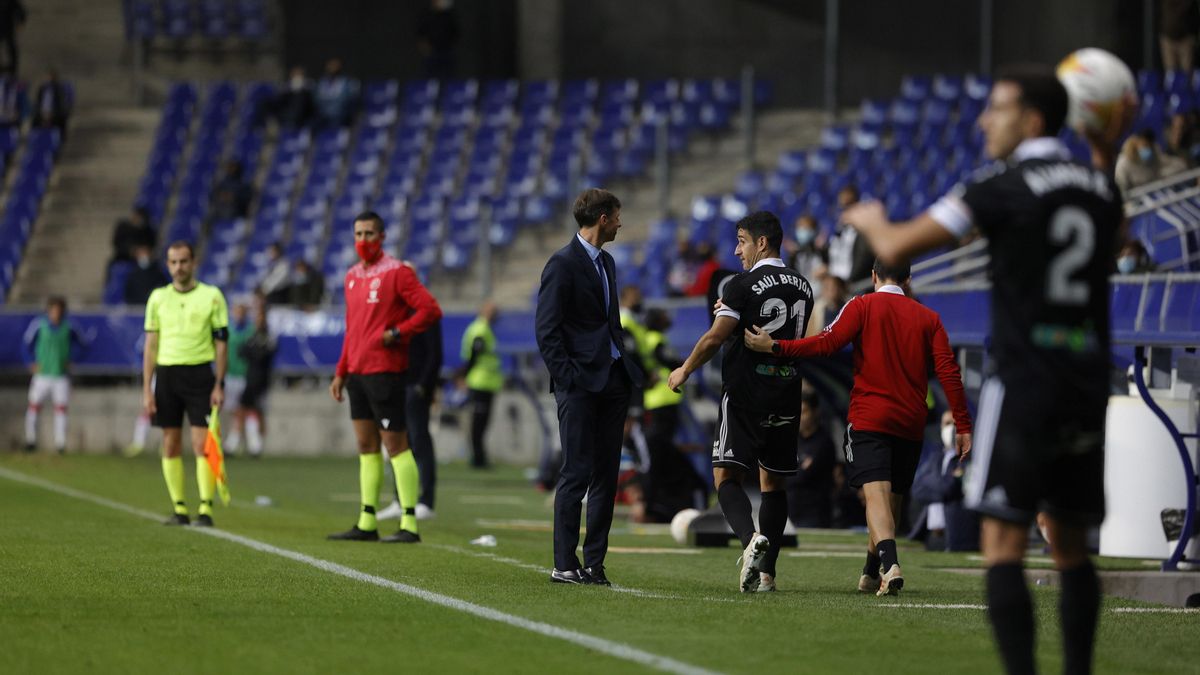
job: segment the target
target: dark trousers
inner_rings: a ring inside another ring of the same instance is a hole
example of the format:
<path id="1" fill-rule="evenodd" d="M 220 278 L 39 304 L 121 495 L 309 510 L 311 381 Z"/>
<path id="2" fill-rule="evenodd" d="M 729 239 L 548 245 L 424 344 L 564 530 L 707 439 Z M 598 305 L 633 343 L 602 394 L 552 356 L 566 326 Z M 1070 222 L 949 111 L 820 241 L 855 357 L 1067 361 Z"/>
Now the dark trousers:
<path id="1" fill-rule="evenodd" d="M 563 463 L 557 484 L 554 508 L 554 559 L 556 569 L 566 571 L 581 568 L 575 552 L 579 542 L 579 531 L 583 497 L 587 495 L 587 529 L 583 547 L 585 568 L 602 565 L 607 551 L 609 531 L 612 521 L 624 425 L 631 392 L 631 383 L 623 365 L 619 360 L 614 362 L 604 389 L 596 394 L 575 388 L 555 392 L 563 457 Z"/>
<path id="2" fill-rule="evenodd" d="M 494 392 L 470 389 L 468 395 L 471 413 L 471 420 L 470 435 L 472 456 L 471 465 L 478 468 L 485 467 L 489 465 L 484 439 L 490 420 L 495 394 Z"/>
<path id="3" fill-rule="evenodd" d="M 433 509 L 436 489 L 436 462 L 432 438 L 429 431 L 430 411 L 432 400 L 432 391 L 423 395 L 418 387 L 408 386 L 407 390 L 405 410 L 407 429 L 414 459 L 418 467 L 420 482 L 420 493 L 419 502 Z"/>

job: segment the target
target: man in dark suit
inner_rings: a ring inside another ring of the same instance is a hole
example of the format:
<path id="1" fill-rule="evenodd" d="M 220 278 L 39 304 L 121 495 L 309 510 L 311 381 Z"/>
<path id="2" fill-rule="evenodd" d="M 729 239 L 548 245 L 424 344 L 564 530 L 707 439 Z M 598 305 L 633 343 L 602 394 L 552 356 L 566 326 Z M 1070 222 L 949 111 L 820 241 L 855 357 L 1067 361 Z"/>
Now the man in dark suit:
<path id="1" fill-rule="evenodd" d="M 642 382 L 643 375 L 632 357 L 626 359 L 616 291 L 616 273 L 613 257 L 600 248 L 615 238 L 620 225 L 620 201 L 608 191 L 590 188 L 577 197 L 572 211 L 580 229 L 577 236 L 550 257 L 542 274 L 536 313 L 536 335 L 539 348 L 551 377 L 551 390 L 556 396 L 563 463 L 556 489 L 554 528 L 554 568 L 550 579 L 557 583 L 610 585 L 603 568 L 613 513 L 624 424 L 632 388 Z M 588 496 L 586 536 L 584 542 L 584 566 L 576 558 L 583 496 Z"/>

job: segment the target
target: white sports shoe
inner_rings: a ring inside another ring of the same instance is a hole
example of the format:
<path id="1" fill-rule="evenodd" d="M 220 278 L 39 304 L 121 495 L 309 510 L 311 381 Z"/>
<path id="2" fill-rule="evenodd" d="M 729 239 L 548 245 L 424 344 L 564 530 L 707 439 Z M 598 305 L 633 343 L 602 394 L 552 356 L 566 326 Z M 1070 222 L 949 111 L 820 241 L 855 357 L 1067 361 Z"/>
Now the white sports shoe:
<path id="1" fill-rule="evenodd" d="M 757 592 L 773 592 L 777 590 L 774 576 L 764 572 L 760 574 L 760 583 Z"/>
<path id="2" fill-rule="evenodd" d="M 744 593 L 756 592 L 761 584 L 760 567 L 761 562 L 769 548 L 769 541 L 764 535 L 755 533 L 739 560 L 741 567 L 739 582 L 740 591 Z"/>
<path id="3" fill-rule="evenodd" d="M 880 577 L 872 577 L 866 574 L 862 574 L 859 579 L 857 588 L 860 593 L 874 593 L 879 589 L 880 583 Z"/>
<path id="4" fill-rule="evenodd" d="M 436 516 L 434 510 L 428 506 L 422 503 L 418 503 L 415 508 L 415 518 L 418 520 L 433 520 Z"/>
<path id="5" fill-rule="evenodd" d="M 894 564 L 882 575 L 879 588 L 876 592 L 876 596 L 893 595 L 897 595 L 904 585 L 904 581 L 899 564 Z"/>
<path id="6" fill-rule="evenodd" d="M 377 511 L 376 516 L 377 520 L 384 520 L 397 519 L 401 518 L 403 514 L 403 510 L 398 501 L 393 501 L 390 505 L 381 510 Z"/>

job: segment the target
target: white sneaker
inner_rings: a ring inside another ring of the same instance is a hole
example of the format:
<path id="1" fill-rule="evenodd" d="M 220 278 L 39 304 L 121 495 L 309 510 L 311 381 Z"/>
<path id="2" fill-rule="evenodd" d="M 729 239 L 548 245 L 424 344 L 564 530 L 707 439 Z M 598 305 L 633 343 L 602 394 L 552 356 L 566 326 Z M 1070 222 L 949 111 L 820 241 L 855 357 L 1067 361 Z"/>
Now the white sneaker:
<path id="1" fill-rule="evenodd" d="M 876 596 L 893 595 L 897 595 L 904 585 L 904 581 L 899 564 L 894 564 L 882 575 L 879 588 L 876 592 Z"/>
<path id="2" fill-rule="evenodd" d="M 398 501 L 393 501 L 390 505 L 381 510 L 377 511 L 376 516 L 376 520 L 388 520 L 401 518 L 403 514 L 403 510 Z"/>
<path id="3" fill-rule="evenodd" d="M 760 583 L 757 592 L 773 592 L 777 590 L 774 576 L 764 572 L 760 574 Z"/>
<path id="4" fill-rule="evenodd" d="M 745 593 L 757 591 L 761 583 L 760 566 L 762 560 L 769 548 L 769 540 L 763 535 L 755 533 L 739 560 L 741 567 L 739 579 L 739 587 L 741 592 Z"/>
<path id="5" fill-rule="evenodd" d="M 433 520 L 436 516 L 434 510 L 428 506 L 422 503 L 418 503 L 415 508 L 415 518 L 418 520 Z"/>
<path id="6" fill-rule="evenodd" d="M 859 579 L 857 588 L 860 593 L 874 593 L 879 589 L 880 583 L 880 579 L 878 576 L 872 577 L 866 574 L 862 574 Z"/>

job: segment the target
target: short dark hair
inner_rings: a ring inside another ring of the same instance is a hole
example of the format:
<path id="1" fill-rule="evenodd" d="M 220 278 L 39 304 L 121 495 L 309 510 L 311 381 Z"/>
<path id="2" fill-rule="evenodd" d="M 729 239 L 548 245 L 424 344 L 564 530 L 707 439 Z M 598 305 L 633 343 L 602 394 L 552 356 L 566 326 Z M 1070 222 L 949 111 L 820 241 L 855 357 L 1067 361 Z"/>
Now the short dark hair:
<path id="1" fill-rule="evenodd" d="M 753 240 L 766 236 L 768 242 L 768 247 L 772 250 L 778 252 L 782 244 L 783 236 L 782 227 L 778 218 L 773 212 L 763 210 L 751 213 L 738 221 L 735 226 L 735 230 L 745 230 Z"/>
<path id="2" fill-rule="evenodd" d="M 377 232 L 383 233 L 385 226 L 383 218 L 377 213 L 371 210 L 367 210 L 356 215 L 353 222 L 366 221 L 374 223 Z"/>
<path id="3" fill-rule="evenodd" d="M 65 298 L 59 295 L 51 295 L 47 301 L 47 309 L 57 306 L 61 311 L 65 313 L 67 308 L 67 304 Z"/>
<path id="4" fill-rule="evenodd" d="M 167 248 L 167 250 L 182 248 L 186 249 L 189 253 L 189 257 L 193 259 L 195 258 L 195 254 L 193 244 L 185 240 L 175 240 Z"/>
<path id="5" fill-rule="evenodd" d="M 1009 82 L 1015 84 L 1020 90 L 1019 105 L 1040 112 L 1044 125 L 1042 136 L 1057 136 L 1065 122 L 1069 107 L 1069 98 L 1066 90 L 1052 69 L 1047 66 L 1031 64 L 1015 64 L 998 69 L 995 82 Z"/>
<path id="6" fill-rule="evenodd" d="M 671 325 L 671 319 L 667 311 L 661 308 L 650 308 L 647 312 L 645 318 L 645 325 L 648 330 L 656 331 L 660 332 L 668 329 Z"/>
<path id="7" fill-rule="evenodd" d="M 911 266 L 909 262 L 905 261 L 898 261 L 892 264 L 885 264 L 881 259 L 876 258 L 873 266 L 873 270 L 878 277 L 883 280 L 895 281 L 902 283 L 911 278 Z"/>
<path id="8" fill-rule="evenodd" d="M 611 218 L 615 211 L 621 208 L 621 203 L 617 197 L 609 191 L 599 188 L 589 188 L 581 193 L 576 199 L 573 205 L 573 215 L 580 228 L 595 225 L 601 216 L 605 215 Z"/>

